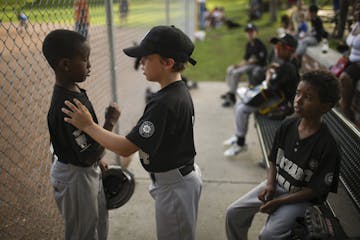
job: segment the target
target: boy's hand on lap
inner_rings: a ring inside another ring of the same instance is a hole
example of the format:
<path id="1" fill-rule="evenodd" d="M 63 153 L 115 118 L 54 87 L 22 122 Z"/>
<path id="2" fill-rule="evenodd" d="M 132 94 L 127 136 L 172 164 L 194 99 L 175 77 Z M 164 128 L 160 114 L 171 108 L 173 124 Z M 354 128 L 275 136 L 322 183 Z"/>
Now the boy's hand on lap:
<path id="1" fill-rule="evenodd" d="M 61 109 L 63 113 L 65 113 L 68 117 L 64 117 L 64 121 L 71 124 L 77 128 L 81 130 L 83 130 L 87 127 L 92 125 L 93 123 L 92 117 L 90 113 L 86 107 L 78 100 L 74 98 L 73 102 L 74 101 L 75 105 L 69 101 L 64 101 L 65 105 L 70 109 L 63 108 Z"/>
<path id="2" fill-rule="evenodd" d="M 271 185 L 266 185 L 266 187 L 264 189 L 260 191 L 258 195 L 258 199 L 263 202 L 267 202 L 272 199 L 275 192 L 275 186 Z"/>
<path id="3" fill-rule="evenodd" d="M 271 200 L 266 202 L 260 207 L 259 211 L 263 213 L 267 213 L 270 214 L 274 212 L 275 210 L 279 208 L 281 204 L 279 203 L 281 202 L 277 200 L 279 199 L 273 199 L 275 200 Z"/>

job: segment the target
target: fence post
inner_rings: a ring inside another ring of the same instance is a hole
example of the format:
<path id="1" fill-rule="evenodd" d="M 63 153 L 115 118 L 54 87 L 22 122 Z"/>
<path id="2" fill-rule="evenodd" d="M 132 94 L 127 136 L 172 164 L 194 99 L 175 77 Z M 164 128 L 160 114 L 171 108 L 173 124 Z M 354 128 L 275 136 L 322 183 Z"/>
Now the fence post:
<path id="1" fill-rule="evenodd" d="M 113 24 L 113 19 L 112 15 L 113 5 L 112 0 L 103 0 L 105 1 L 106 13 L 107 30 L 108 36 L 108 42 L 110 54 L 110 67 L 111 77 L 112 97 L 112 101 L 118 103 L 117 86 L 117 81 L 115 67 L 115 50 L 114 45 Z M 120 124 L 116 123 L 115 128 L 115 133 L 119 134 L 119 125 Z M 120 164 L 120 159 L 119 155 L 116 154 L 116 162 Z"/>
<path id="2" fill-rule="evenodd" d="M 170 5 L 169 0 L 165 0 L 165 7 L 166 21 L 166 25 L 170 25 Z"/>

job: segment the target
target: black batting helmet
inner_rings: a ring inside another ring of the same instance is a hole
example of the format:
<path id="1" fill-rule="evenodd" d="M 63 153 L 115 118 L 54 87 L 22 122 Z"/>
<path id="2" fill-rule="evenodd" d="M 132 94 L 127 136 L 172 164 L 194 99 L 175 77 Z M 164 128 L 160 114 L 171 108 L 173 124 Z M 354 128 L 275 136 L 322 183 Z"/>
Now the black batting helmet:
<path id="1" fill-rule="evenodd" d="M 108 209 L 113 209 L 118 208 L 126 203 L 131 197 L 134 191 L 135 186 L 134 175 L 127 170 L 120 168 L 122 167 L 113 166 L 107 170 L 102 173 L 102 180 Z"/>

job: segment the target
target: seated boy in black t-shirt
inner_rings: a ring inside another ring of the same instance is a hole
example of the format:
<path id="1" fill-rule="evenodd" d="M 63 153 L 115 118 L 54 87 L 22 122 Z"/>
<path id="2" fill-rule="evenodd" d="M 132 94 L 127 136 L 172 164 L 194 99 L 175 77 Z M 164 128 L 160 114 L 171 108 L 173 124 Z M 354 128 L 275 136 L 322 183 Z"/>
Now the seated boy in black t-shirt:
<path id="1" fill-rule="evenodd" d="M 329 192 L 336 192 L 339 178 L 340 156 L 337 145 L 326 124 L 321 121 L 322 115 L 329 111 L 339 100 L 339 92 L 337 80 L 332 74 L 326 71 L 312 71 L 303 75 L 297 88 L 294 103 L 294 110 L 296 117 L 285 120 L 276 133 L 271 152 L 269 156 L 270 164 L 267 180 L 261 183 L 228 207 L 226 218 L 226 231 L 228 239 L 247 239 L 247 232 L 254 216 L 258 211 L 269 214 L 265 225 L 261 231 L 259 239 L 287 239 L 289 235 L 297 217 L 302 217 L 307 207 L 313 204 L 325 201 Z"/>

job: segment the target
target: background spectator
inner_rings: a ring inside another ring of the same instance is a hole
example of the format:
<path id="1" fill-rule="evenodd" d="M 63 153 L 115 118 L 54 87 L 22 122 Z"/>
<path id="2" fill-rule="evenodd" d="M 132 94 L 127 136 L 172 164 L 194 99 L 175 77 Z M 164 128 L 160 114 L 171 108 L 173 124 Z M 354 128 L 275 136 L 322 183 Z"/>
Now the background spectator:
<path id="1" fill-rule="evenodd" d="M 347 118 L 355 123 L 359 128 L 360 126 L 360 65 L 360 1 L 358 0 L 354 2 L 353 11 L 354 19 L 355 23 L 352 30 L 349 34 L 346 40 L 347 45 L 350 47 L 350 52 L 349 59 L 350 63 L 343 73 L 341 74 L 339 79 L 341 92 L 340 109 Z"/>
<path id="2" fill-rule="evenodd" d="M 129 10 L 129 4 L 127 0 L 120 0 L 119 5 L 120 20 L 120 24 L 125 23 L 127 22 L 127 18 Z"/>
<path id="3" fill-rule="evenodd" d="M 225 107 L 232 106 L 236 101 L 235 93 L 239 83 L 241 75 L 246 74 L 248 75 L 250 85 L 256 85 L 264 79 L 263 74 L 266 63 L 267 57 L 267 50 L 265 46 L 261 40 L 257 38 L 257 29 L 255 25 L 251 23 L 246 25 L 245 30 L 248 41 L 246 45 L 246 49 L 243 61 L 237 64 L 230 65 L 227 69 L 226 76 L 226 80 L 229 87 L 229 92 L 221 96 L 224 98 L 223 106 Z"/>
<path id="4" fill-rule="evenodd" d="M 321 18 L 317 15 L 318 9 L 317 5 L 312 5 L 309 7 L 309 11 L 311 23 L 312 28 L 310 33 L 302 39 L 299 42 L 299 44 L 296 51 L 296 55 L 299 59 L 300 63 L 301 62 L 302 56 L 305 54 L 307 46 L 310 46 L 317 45 L 324 37 L 327 38 L 327 35 L 325 30 L 324 29 L 323 24 Z"/>
<path id="5" fill-rule="evenodd" d="M 25 12 L 19 11 L 17 17 L 19 21 L 19 25 L 18 28 L 19 33 L 22 33 L 24 28 L 26 30 L 27 30 L 28 24 L 28 19 L 26 15 L 23 13 Z"/>

